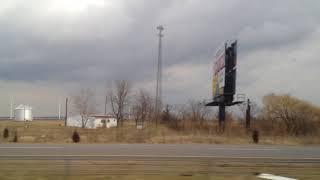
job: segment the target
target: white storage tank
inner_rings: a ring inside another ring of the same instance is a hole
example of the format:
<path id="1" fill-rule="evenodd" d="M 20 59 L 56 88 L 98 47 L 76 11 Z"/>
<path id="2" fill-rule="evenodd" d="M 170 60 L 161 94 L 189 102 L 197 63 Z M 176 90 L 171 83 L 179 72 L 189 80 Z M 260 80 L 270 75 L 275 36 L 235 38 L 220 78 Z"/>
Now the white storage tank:
<path id="1" fill-rule="evenodd" d="M 15 108 L 14 113 L 14 120 L 17 121 L 32 121 L 33 119 L 32 112 L 32 108 L 29 106 L 21 104 L 20 106 L 19 104 L 19 106 Z"/>

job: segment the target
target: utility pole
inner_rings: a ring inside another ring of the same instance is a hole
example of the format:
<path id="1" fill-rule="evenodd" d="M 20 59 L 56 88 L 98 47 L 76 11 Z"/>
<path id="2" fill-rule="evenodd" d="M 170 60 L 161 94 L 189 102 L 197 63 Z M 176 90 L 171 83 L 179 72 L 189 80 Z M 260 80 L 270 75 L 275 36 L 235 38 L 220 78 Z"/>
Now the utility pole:
<path id="1" fill-rule="evenodd" d="M 162 33 L 164 29 L 165 28 L 161 25 L 160 24 L 157 28 L 158 31 L 159 29 L 159 33 L 158 35 L 159 39 L 158 52 L 157 72 L 157 76 L 156 93 L 156 101 L 155 105 L 156 117 L 155 116 L 156 122 L 156 128 L 158 124 L 159 114 L 161 110 L 162 96 L 162 39 L 163 35 Z"/>
<path id="2" fill-rule="evenodd" d="M 26 105 L 23 105 L 24 111 L 24 123 L 26 121 L 26 117 L 25 108 Z"/>
<path id="3" fill-rule="evenodd" d="M 61 105 L 60 100 L 59 98 L 58 105 L 58 118 L 60 121 L 61 117 Z"/>
<path id="4" fill-rule="evenodd" d="M 67 126 L 68 110 L 68 98 L 66 98 L 65 107 L 65 126 Z"/>
<path id="5" fill-rule="evenodd" d="M 13 119 L 13 99 L 11 96 L 10 101 L 10 119 Z"/>
<path id="6" fill-rule="evenodd" d="M 104 113 L 106 116 L 107 112 L 107 102 L 108 98 L 106 94 L 105 98 L 105 102 Z"/>

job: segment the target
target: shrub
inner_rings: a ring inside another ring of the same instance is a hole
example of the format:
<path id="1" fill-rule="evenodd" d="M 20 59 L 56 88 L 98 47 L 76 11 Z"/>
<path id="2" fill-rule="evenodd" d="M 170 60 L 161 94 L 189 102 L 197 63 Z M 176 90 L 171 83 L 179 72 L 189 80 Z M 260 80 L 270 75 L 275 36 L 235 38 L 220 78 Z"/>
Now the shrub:
<path id="1" fill-rule="evenodd" d="M 13 142 L 18 142 L 18 136 L 16 131 L 13 139 Z"/>
<path id="2" fill-rule="evenodd" d="M 78 132 L 76 131 L 75 130 L 72 136 L 72 139 L 74 143 L 76 143 L 80 142 L 80 136 Z"/>
<path id="3" fill-rule="evenodd" d="M 9 137 L 9 131 L 6 127 L 3 132 L 3 138 L 5 138 L 5 139 Z"/>
<path id="4" fill-rule="evenodd" d="M 252 134 L 252 138 L 254 143 L 258 144 L 259 142 L 259 131 L 258 130 L 254 130 Z"/>
<path id="5" fill-rule="evenodd" d="M 264 109 L 263 107 L 264 115 L 265 119 L 269 119 L 274 123 L 279 123 L 285 127 L 285 131 L 287 134 L 296 136 L 303 135 L 307 135 L 314 134 L 317 130 L 316 126 L 319 121 L 320 116 L 319 116 L 318 112 L 320 112 L 320 108 L 307 102 L 291 96 L 289 95 L 279 95 L 271 94 L 264 97 L 263 99 Z"/>

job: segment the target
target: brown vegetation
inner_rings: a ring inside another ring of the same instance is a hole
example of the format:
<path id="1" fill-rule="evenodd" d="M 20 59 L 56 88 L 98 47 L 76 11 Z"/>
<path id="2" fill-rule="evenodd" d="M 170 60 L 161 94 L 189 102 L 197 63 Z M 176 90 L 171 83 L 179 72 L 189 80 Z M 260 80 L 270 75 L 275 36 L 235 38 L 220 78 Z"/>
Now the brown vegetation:
<path id="1" fill-rule="evenodd" d="M 307 102 L 293 97 L 289 95 L 279 95 L 271 94 L 263 97 L 263 102 L 264 106 L 260 116 L 260 124 L 259 128 L 274 133 L 282 135 L 304 136 L 317 134 L 320 123 L 320 118 L 319 114 L 320 110 L 319 108 Z"/>
<path id="2" fill-rule="evenodd" d="M 3 138 L 6 139 L 9 137 L 9 132 L 8 128 L 5 128 L 3 131 Z"/>
<path id="3" fill-rule="evenodd" d="M 18 136 L 16 138 L 19 142 L 44 143 L 73 143 L 72 136 L 75 130 L 80 135 L 81 143 L 189 143 L 238 144 L 258 142 L 262 144 L 320 144 L 320 139 L 318 139 L 320 123 L 320 112 L 319 108 L 311 104 L 288 95 L 276 95 L 272 94 L 264 97 L 263 102 L 263 107 L 255 109 L 261 109 L 252 119 L 251 130 L 246 129 L 241 116 L 239 117 L 229 112 L 226 113 L 226 125 L 224 133 L 218 132 L 218 124 L 214 108 L 206 107 L 201 102 L 191 101 L 186 105 L 179 105 L 173 106 L 167 105 L 161 115 L 161 125 L 155 126 L 154 120 L 154 104 L 151 96 L 146 92 L 141 90 L 135 97 L 131 107 L 134 113 L 133 119 L 123 121 L 123 126 L 116 128 L 110 128 L 88 129 L 68 127 L 62 126 L 63 121 L 35 121 L 28 123 L 5 121 L 0 121 L 0 131 L 3 132 L 6 127 L 10 133 L 9 138 L 1 137 L 0 142 L 12 142 L 16 131 Z M 137 121 L 145 123 L 143 130 L 137 128 Z"/>
<path id="4" fill-rule="evenodd" d="M 73 143 L 72 136 L 75 130 L 79 133 L 81 139 L 80 143 L 168 143 L 181 144 L 196 143 L 219 144 L 248 144 L 253 143 L 251 133 L 247 133 L 245 129 L 240 123 L 234 122 L 228 123 L 225 133 L 219 134 L 216 130 L 218 125 L 215 121 L 205 122 L 202 128 L 196 128 L 192 131 L 188 130 L 187 127 L 191 127 L 190 121 L 186 121 L 185 129 L 176 130 L 172 128 L 168 128 L 166 124 L 160 124 L 157 128 L 154 126 L 149 126 L 142 130 L 137 130 L 134 121 L 129 122 L 125 121 L 123 127 L 107 129 L 109 128 L 89 129 L 68 127 L 60 126 L 64 122 L 56 120 L 57 121 L 33 121 L 29 123 L 29 127 L 27 129 L 22 122 L 0 121 L 0 131 L 7 127 L 11 133 L 12 132 L 18 131 L 17 132 L 19 143 Z M 259 144 L 287 144 L 291 145 L 306 144 L 320 144 L 320 139 L 315 136 L 303 136 L 299 137 L 279 135 L 271 135 L 268 133 L 260 132 Z M 14 132 L 10 139 L 6 139 L 0 138 L 0 143 L 6 143 L 13 142 L 14 137 Z"/>
<path id="5" fill-rule="evenodd" d="M 72 139 L 74 143 L 76 143 L 80 142 L 80 136 L 78 132 L 76 131 L 75 130 L 72 136 Z"/>

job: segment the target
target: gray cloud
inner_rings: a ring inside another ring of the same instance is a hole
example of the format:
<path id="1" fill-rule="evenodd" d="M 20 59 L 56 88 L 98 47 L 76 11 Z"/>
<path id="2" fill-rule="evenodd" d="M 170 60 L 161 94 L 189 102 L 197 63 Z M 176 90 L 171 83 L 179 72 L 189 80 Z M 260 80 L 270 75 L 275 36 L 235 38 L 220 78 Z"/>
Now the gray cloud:
<path id="1" fill-rule="evenodd" d="M 302 45 L 306 46 L 311 43 L 319 45 L 309 37 L 318 37 L 320 14 L 317 9 L 319 2 L 315 1 L 260 1 L 255 2 L 247 0 L 217 1 L 208 0 L 198 1 L 158 0 L 154 1 L 142 0 L 132 2 L 126 1 L 105 1 L 111 4 L 103 6 L 92 4 L 85 6 L 71 6 L 54 3 L 63 1 L 50 1 L 36 0 L 27 2 L 10 0 L 4 2 L 0 12 L 0 80 L 7 82 L 14 88 L 13 84 L 32 84 L 36 87 L 41 82 L 56 84 L 85 84 L 101 89 L 105 87 L 105 83 L 117 79 L 126 79 L 140 87 L 146 87 L 153 88 L 155 76 L 157 49 L 157 32 L 155 28 L 158 24 L 165 24 L 164 49 L 164 91 L 167 99 L 171 104 L 186 101 L 191 98 L 210 98 L 210 71 L 215 50 L 224 40 L 239 39 L 239 68 L 238 83 L 239 91 L 244 91 L 251 96 L 258 98 L 267 91 L 260 88 L 273 86 L 280 82 L 288 85 L 280 88 L 282 92 L 290 91 L 290 77 L 283 76 L 279 77 L 282 73 L 292 73 L 297 70 L 298 65 L 285 68 L 278 72 L 272 68 L 285 58 L 293 59 L 304 58 L 308 64 L 299 64 L 299 70 L 302 74 L 302 78 L 297 78 L 298 83 L 305 84 L 309 76 L 308 67 L 320 64 L 313 61 L 317 56 L 317 52 L 305 48 L 301 49 Z M 320 99 L 313 99 L 303 94 L 301 87 L 293 92 L 302 98 L 306 98 L 320 105 Z M 57 90 L 56 95 L 61 94 L 61 86 L 49 86 Z M 310 83 L 314 90 L 319 90 L 319 86 Z M 49 102 L 42 101 L 38 103 L 48 104 Z M 263 76 L 263 86 L 260 84 Z"/>

